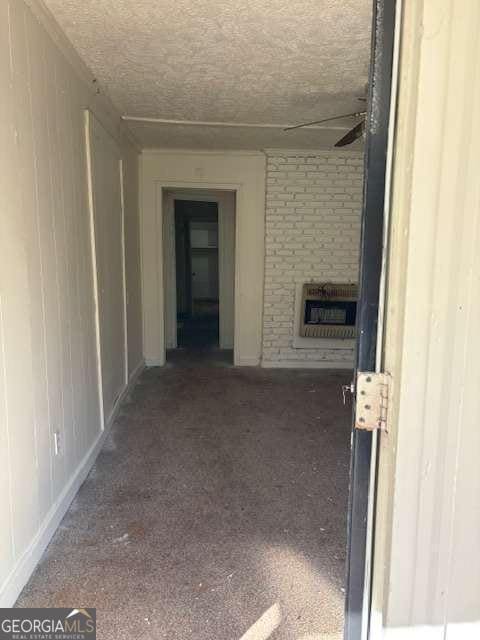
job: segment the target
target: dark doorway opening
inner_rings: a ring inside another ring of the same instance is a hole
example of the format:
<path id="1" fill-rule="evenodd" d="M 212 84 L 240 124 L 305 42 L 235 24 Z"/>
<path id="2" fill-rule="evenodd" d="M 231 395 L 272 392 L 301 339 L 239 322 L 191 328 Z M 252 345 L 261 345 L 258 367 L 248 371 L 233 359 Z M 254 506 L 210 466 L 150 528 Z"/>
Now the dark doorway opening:
<path id="1" fill-rule="evenodd" d="M 174 206 L 175 216 L 176 280 L 177 306 L 177 341 L 178 347 L 187 349 L 218 348 L 219 344 L 219 265 L 218 242 L 218 204 L 215 202 L 175 200 Z"/>

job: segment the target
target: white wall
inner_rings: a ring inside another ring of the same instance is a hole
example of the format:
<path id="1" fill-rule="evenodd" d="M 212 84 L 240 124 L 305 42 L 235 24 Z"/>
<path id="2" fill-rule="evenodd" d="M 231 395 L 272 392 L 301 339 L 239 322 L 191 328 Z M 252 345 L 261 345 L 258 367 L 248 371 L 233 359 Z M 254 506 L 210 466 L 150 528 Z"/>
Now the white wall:
<path id="1" fill-rule="evenodd" d="M 0 503 L 0 606 L 12 605 L 89 468 L 102 441 L 96 358 L 92 265 L 86 173 L 84 107 L 90 108 L 114 137 L 126 159 L 125 192 L 129 237 L 128 283 L 134 285 L 138 272 L 135 256 L 136 180 L 135 152 L 108 101 L 94 92 L 91 78 L 63 36 L 37 3 L 30 0 L 31 10 L 20 0 L 0 3 L 0 80 L 1 174 L 0 207 L 2 228 L 0 235 L 1 270 L 0 365 Z M 138 312 L 130 313 L 132 365 L 140 362 L 138 346 L 141 340 Z M 60 454 L 54 454 L 54 431 L 60 434 Z"/>
<path id="2" fill-rule="evenodd" d="M 302 338 L 298 336 L 302 283 L 313 281 L 358 282 L 360 224 L 363 178 L 363 153 L 348 151 L 277 151 L 267 151 L 266 224 L 265 280 L 262 361 L 263 366 L 353 366 L 354 341 Z"/>
<path id="3" fill-rule="evenodd" d="M 259 365 L 261 352 L 263 296 L 265 188 L 265 156 L 260 152 L 204 152 L 155 150 L 143 152 L 141 165 L 142 183 L 142 264 L 144 323 L 144 353 L 148 365 L 161 365 L 165 364 L 164 279 L 163 250 L 162 242 L 163 212 L 162 189 L 200 189 L 236 191 L 235 247 L 234 362 L 242 367 Z"/>
<path id="4" fill-rule="evenodd" d="M 480 556 L 478 552 L 480 529 L 480 404 L 479 381 L 480 341 L 480 188 L 478 150 L 480 143 L 480 30 L 480 5 L 477 0 L 426 0 L 403 4 L 398 111 L 396 119 L 384 368 L 392 374 L 394 386 L 389 411 L 389 433 L 381 435 L 381 444 L 375 539 L 372 640 L 475 640 L 480 637 Z"/>

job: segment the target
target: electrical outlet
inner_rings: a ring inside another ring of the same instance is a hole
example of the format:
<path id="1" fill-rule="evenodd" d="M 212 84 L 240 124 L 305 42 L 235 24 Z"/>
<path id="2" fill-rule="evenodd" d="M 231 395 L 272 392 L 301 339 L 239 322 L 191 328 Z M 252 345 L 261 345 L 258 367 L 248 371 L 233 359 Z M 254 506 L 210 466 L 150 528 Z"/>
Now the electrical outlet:
<path id="1" fill-rule="evenodd" d="M 54 446 L 55 456 L 59 456 L 61 452 L 61 442 L 60 433 L 58 430 L 54 432 Z"/>

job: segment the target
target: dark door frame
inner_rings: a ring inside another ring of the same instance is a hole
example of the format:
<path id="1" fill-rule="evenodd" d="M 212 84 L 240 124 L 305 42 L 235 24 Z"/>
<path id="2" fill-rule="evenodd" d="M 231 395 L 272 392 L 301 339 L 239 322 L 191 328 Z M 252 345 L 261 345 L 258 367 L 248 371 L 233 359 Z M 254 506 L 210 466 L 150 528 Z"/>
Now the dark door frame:
<path id="1" fill-rule="evenodd" d="M 378 321 L 383 253 L 385 186 L 389 129 L 396 8 L 396 0 L 373 0 L 372 46 L 364 164 L 364 185 L 360 255 L 359 299 L 357 314 L 357 341 L 356 370 L 375 371 Z M 366 593 L 365 579 L 367 558 L 367 536 L 372 446 L 372 432 L 358 431 L 353 428 L 348 519 L 347 563 L 344 638 L 348 640 L 360 640 L 362 636 L 362 627 L 369 622 L 363 620 L 365 598 L 370 599 L 370 592 Z"/>

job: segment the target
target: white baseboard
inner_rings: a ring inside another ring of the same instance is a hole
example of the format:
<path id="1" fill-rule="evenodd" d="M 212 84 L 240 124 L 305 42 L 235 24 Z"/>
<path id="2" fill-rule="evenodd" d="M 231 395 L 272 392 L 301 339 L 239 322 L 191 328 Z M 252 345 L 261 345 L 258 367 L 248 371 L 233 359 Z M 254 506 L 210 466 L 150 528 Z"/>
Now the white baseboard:
<path id="1" fill-rule="evenodd" d="M 266 360 L 262 360 L 261 365 L 264 368 L 276 368 L 299 369 L 324 369 L 347 370 L 351 370 L 355 367 L 353 362 L 323 361 L 312 361 L 290 360 L 272 361 Z"/>
<path id="2" fill-rule="evenodd" d="M 260 362 L 259 358 L 257 357 L 250 357 L 246 356 L 248 357 L 241 357 L 235 358 L 234 365 L 235 366 L 259 366 Z"/>
<path id="3" fill-rule="evenodd" d="M 145 363 L 143 359 L 137 364 L 137 365 L 132 372 L 129 377 L 128 390 L 130 391 L 145 368 Z"/>
<path id="4" fill-rule="evenodd" d="M 129 383 L 119 397 L 104 430 L 100 432 L 98 436 L 82 460 L 71 478 L 55 502 L 48 511 L 37 532 L 24 552 L 17 560 L 10 573 L 0 588 L 0 608 L 7 608 L 12 607 L 35 569 L 44 552 L 80 487 L 83 483 L 92 467 L 101 449 L 123 400 L 132 389 L 144 368 L 144 363 L 140 362 L 130 377 Z"/>
<path id="5" fill-rule="evenodd" d="M 51 507 L 41 524 L 39 529 L 27 548 L 17 561 L 0 589 L 0 607 L 12 607 L 31 575 L 79 489 L 89 472 L 101 448 L 108 431 L 108 427 L 98 435 L 96 440 L 81 462 L 76 471 L 56 501 Z"/>
<path id="6" fill-rule="evenodd" d="M 135 368 L 130 375 L 129 382 L 124 388 L 119 395 L 107 420 L 108 427 L 111 426 L 117 415 L 120 407 L 123 402 L 128 394 L 132 389 L 145 367 L 143 359 Z"/>
<path id="7" fill-rule="evenodd" d="M 164 366 L 165 364 L 165 359 L 151 358 L 146 358 L 145 361 L 145 366 L 148 367 L 153 367 Z"/>

